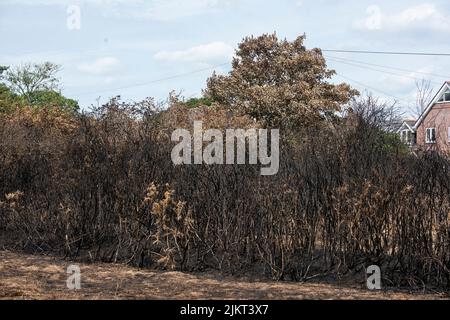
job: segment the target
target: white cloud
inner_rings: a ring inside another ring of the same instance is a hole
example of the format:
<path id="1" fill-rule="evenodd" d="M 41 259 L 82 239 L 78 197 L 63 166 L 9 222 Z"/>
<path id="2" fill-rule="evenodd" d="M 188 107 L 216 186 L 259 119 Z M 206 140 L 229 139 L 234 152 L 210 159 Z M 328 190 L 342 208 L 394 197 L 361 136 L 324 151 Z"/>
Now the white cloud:
<path id="1" fill-rule="evenodd" d="M 426 3 L 410 7 L 398 13 L 386 14 L 379 6 L 373 5 L 368 7 L 366 11 L 367 17 L 354 22 L 354 27 L 359 29 L 372 30 L 376 30 L 397 31 L 414 29 L 415 30 L 430 30 L 450 33 L 450 22 L 445 12 L 440 11 L 434 4 Z"/>
<path id="2" fill-rule="evenodd" d="M 118 70 L 119 66 L 120 66 L 120 62 L 117 58 L 113 57 L 104 57 L 97 59 L 91 63 L 83 63 L 78 65 L 77 68 L 80 71 L 94 75 L 105 75 L 110 74 Z"/>
<path id="3" fill-rule="evenodd" d="M 163 61 L 175 62 L 179 61 L 186 62 L 225 62 L 232 58 L 233 52 L 233 48 L 223 42 L 210 42 L 212 43 L 192 47 L 184 50 L 174 51 L 163 51 L 157 52 L 154 56 L 155 59 Z"/>

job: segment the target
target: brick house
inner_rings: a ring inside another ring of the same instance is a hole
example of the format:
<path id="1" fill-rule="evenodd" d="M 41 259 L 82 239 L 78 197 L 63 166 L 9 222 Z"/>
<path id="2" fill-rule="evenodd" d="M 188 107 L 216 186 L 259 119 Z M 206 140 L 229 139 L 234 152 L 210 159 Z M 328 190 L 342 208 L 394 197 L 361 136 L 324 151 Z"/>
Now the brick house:
<path id="1" fill-rule="evenodd" d="M 450 81 L 444 83 L 419 118 L 414 124 L 410 121 L 405 121 L 397 132 L 402 140 L 404 142 L 416 148 L 427 150 L 434 150 L 444 152 L 450 152 Z"/>
<path id="2" fill-rule="evenodd" d="M 416 144 L 426 149 L 430 149 L 447 152 L 450 151 L 450 82 L 445 82 L 438 92 L 424 111 L 415 124 L 413 129 L 416 131 Z"/>

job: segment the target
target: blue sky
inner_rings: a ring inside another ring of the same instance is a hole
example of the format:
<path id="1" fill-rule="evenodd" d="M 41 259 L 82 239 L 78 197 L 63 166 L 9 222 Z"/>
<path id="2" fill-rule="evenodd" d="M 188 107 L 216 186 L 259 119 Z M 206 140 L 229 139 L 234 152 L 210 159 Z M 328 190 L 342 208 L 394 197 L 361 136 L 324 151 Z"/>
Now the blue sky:
<path id="1" fill-rule="evenodd" d="M 63 83 L 62 94 L 78 100 L 83 107 L 96 103 L 97 97 L 102 102 L 119 93 L 126 100 L 139 100 L 149 96 L 163 101 L 172 89 L 187 97 L 198 96 L 205 85 L 207 77 L 215 70 L 221 73 L 227 72 L 235 46 L 244 36 L 275 32 L 282 38 L 292 39 L 306 32 L 307 37 L 306 46 L 310 48 L 391 51 L 450 52 L 450 3 L 446 0 L 417 1 L 413 0 L 384 1 L 348 0 L 290 0 L 272 1 L 240 0 L 6 0 L 0 0 L 0 30 L 2 41 L 0 52 L 0 65 L 13 65 L 29 62 L 50 61 L 61 64 L 63 69 L 59 75 Z M 385 100 L 397 99 L 406 113 L 415 102 L 415 79 L 429 79 L 436 90 L 446 80 L 450 80 L 450 57 L 394 56 L 358 54 L 327 53 L 329 67 L 335 69 L 338 74 L 332 81 L 347 82 L 359 90 L 368 89 Z M 80 29 L 70 29 L 66 21 L 73 17 L 73 11 L 67 10 L 75 5 L 80 9 Z"/>

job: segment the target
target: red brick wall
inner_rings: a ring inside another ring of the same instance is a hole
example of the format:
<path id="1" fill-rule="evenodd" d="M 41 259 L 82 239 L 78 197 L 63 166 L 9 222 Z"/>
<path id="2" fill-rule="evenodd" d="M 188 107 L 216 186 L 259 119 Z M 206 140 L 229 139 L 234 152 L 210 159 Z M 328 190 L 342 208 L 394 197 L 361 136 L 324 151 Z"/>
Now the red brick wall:
<path id="1" fill-rule="evenodd" d="M 448 137 L 448 132 L 450 125 L 450 103 L 436 103 L 430 111 L 417 129 L 417 144 L 426 148 L 427 149 L 436 149 L 444 151 L 450 151 L 450 143 Z M 426 144 L 426 128 L 436 128 L 436 144 Z"/>

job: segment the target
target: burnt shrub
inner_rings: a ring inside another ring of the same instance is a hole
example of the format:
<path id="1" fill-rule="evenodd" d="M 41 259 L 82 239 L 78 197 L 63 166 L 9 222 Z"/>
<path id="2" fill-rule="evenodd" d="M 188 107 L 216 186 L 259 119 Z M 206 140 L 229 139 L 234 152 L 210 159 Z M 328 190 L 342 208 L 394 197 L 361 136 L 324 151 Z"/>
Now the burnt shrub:
<path id="1" fill-rule="evenodd" d="M 370 102 L 355 104 L 348 114 L 337 121 L 282 134 L 279 173 L 272 176 L 261 176 L 258 165 L 173 165 L 170 156 L 172 145 L 170 138 L 172 129 L 189 125 L 193 115 L 201 117 L 205 115 L 173 103 L 169 110 L 162 110 L 151 100 L 127 105 L 115 97 L 106 105 L 75 117 L 48 108 L 38 112 L 26 109 L 2 116 L 0 123 L 0 245 L 5 248 L 33 252 L 47 252 L 90 261 L 122 262 L 143 267 L 186 270 L 215 269 L 236 274 L 255 272 L 277 279 L 306 280 L 328 276 L 338 277 L 359 272 L 371 264 L 380 265 L 386 285 L 448 287 L 450 283 L 450 161 L 437 153 L 411 153 L 385 128 L 390 114 L 386 108 Z M 253 123 L 241 117 L 237 123 L 228 114 L 209 106 L 207 115 L 218 128 Z"/>

